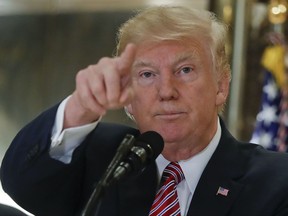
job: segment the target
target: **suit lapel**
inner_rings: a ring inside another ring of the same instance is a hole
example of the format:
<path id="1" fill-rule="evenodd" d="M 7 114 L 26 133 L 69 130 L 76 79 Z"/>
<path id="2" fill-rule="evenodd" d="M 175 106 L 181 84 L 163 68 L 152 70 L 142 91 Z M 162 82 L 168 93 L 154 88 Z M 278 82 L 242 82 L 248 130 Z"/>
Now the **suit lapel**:
<path id="1" fill-rule="evenodd" d="M 232 137 L 223 124 L 222 125 L 222 135 L 218 146 L 203 172 L 195 191 L 191 203 L 187 216 L 209 216 L 220 215 L 222 216 L 227 215 L 233 203 L 236 199 L 243 186 L 242 184 L 236 181 L 244 174 L 245 166 L 248 160 L 247 155 L 243 154 L 239 147 L 239 143 Z M 217 194 L 218 190 L 222 190 L 223 191 Z"/>

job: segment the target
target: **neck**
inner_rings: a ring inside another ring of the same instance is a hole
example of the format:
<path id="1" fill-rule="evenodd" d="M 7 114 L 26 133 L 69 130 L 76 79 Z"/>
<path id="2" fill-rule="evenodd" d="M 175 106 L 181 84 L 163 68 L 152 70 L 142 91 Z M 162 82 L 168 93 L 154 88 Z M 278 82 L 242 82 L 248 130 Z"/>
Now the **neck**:
<path id="1" fill-rule="evenodd" d="M 187 146 L 179 148 L 178 146 L 177 148 L 177 144 L 171 144 L 165 143 L 165 146 L 164 150 L 163 150 L 162 154 L 167 160 L 172 161 L 177 161 L 186 160 L 192 157 L 200 152 L 207 147 L 208 143 L 207 145 L 199 145 L 195 147 L 187 145 Z M 170 146 L 168 147 L 166 147 L 166 146 Z"/>

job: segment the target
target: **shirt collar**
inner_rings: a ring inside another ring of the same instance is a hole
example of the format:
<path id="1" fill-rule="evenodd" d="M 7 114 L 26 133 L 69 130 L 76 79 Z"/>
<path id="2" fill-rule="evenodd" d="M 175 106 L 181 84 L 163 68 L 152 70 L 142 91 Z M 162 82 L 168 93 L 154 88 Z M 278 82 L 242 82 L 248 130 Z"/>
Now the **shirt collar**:
<path id="1" fill-rule="evenodd" d="M 207 147 L 197 154 L 187 160 L 179 161 L 179 164 L 181 167 L 185 176 L 185 179 L 192 194 L 192 196 L 194 192 L 200 178 L 208 162 L 212 156 L 219 143 L 221 135 L 221 128 L 219 119 L 218 117 L 217 130 L 214 136 L 210 142 L 207 146 Z M 161 176 L 165 168 L 170 162 L 164 158 L 162 154 L 161 154 L 157 157 L 156 161 L 159 177 Z"/>

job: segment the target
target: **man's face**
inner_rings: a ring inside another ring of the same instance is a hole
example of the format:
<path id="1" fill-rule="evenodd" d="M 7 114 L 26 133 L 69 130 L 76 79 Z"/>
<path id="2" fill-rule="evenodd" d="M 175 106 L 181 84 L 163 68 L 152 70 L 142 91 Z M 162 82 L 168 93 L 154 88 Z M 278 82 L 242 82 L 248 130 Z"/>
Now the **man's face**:
<path id="1" fill-rule="evenodd" d="M 135 92 L 135 97 L 132 102 L 128 107 L 128 111 L 133 115 L 138 126 L 141 132 L 152 130 L 156 131 L 163 136 L 165 143 L 164 153 L 168 146 L 170 149 L 193 145 L 199 150 L 205 148 L 215 133 L 217 122 L 217 106 L 224 103 L 226 98 L 227 91 L 225 97 L 222 97 L 215 73 L 213 72 L 212 61 L 210 51 L 206 45 L 195 40 L 183 43 L 172 41 L 167 41 L 159 43 L 143 43 L 138 46 L 132 71 L 133 75 L 133 85 Z"/>

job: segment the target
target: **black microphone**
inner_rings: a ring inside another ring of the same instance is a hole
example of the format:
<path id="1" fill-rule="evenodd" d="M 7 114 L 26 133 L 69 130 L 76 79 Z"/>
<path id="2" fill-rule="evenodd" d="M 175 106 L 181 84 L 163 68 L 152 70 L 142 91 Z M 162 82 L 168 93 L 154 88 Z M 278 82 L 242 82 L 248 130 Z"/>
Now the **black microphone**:
<path id="1" fill-rule="evenodd" d="M 106 171 L 92 192 L 90 197 L 81 214 L 81 216 L 88 216 L 97 215 L 102 201 L 101 199 L 107 188 L 113 183 L 128 174 L 140 171 L 144 169 L 147 165 L 157 158 L 157 157 L 161 152 L 163 150 L 164 144 L 163 138 L 158 133 L 153 131 L 149 131 L 142 134 L 135 140 L 133 135 L 127 134 L 121 143 L 116 152 L 116 154 L 109 165 Z"/>
<path id="2" fill-rule="evenodd" d="M 164 146 L 164 141 L 161 135 L 154 131 L 147 131 L 139 136 L 135 141 L 135 143 L 130 152 L 127 156 L 119 165 L 116 169 L 111 180 L 112 182 L 116 181 L 129 174 L 131 174 L 143 171 L 149 164 L 155 160 L 162 151 Z"/>
<path id="3" fill-rule="evenodd" d="M 120 144 L 117 150 L 115 155 L 110 163 L 107 168 L 106 171 L 102 177 L 102 179 L 101 183 L 104 184 L 108 184 L 108 183 L 112 177 L 113 179 L 113 174 L 116 168 L 118 167 L 121 162 L 127 155 L 134 144 L 135 140 L 134 136 L 130 134 L 126 134 L 126 135 Z"/>

